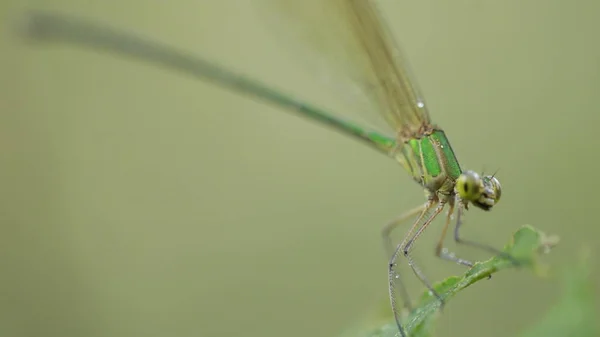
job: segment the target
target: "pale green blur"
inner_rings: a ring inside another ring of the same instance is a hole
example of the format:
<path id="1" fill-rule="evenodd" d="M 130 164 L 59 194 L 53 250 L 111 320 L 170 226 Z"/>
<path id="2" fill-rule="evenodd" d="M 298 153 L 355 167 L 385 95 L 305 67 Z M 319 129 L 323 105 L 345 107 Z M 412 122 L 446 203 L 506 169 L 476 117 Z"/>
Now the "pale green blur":
<path id="1" fill-rule="evenodd" d="M 380 241 L 380 229 L 386 221 L 423 201 L 423 192 L 397 164 L 363 145 L 270 106 L 170 72 L 120 58 L 61 47 L 31 46 L 10 37 L 5 26 L 26 8 L 54 9 L 95 19 L 142 34 L 214 60 L 330 107 L 353 105 L 353 93 L 323 91 L 318 71 L 295 63 L 284 50 L 264 33 L 244 1 L 163 1 L 139 0 L 107 1 L 29 0 L 26 5 L 16 0 L 0 4 L 1 38 L 0 75 L 0 210 L 2 230 L 0 242 L 0 336 L 268 336 L 333 336 L 371 319 L 387 307 L 387 264 Z M 412 65 L 435 122 L 445 129 L 463 168 L 497 173 L 503 188 L 502 200 L 489 214 L 475 209 L 467 213 L 464 236 L 501 247 L 518 227 L 527 223 L 561 237 L 561 245 L 545 260 L 553 266 L 549 279 L 538 279 L 529 272 L 505 271 L 460 293 L 446 308 L 438 324 L 439 336 L 512 336 L 536 321 L 558 297 L 561 268 L 580 255 L 581 248 L 598 242 L 598 151 L 597 126 L 600 121 L 598 19 L 600 4 L 590 1 L 410 1 L 382 0 L 386 15 Z M 439 220 L 423 236 L 414 255 L 432 281 L 464 271 L 432 256 L 441 224 Z M 405 267 L 413 299 L 423 290 Z M 457 247 L 461 254 L 482 259 L 490 254 Z M 592 251 L 596 284 L 600 281 L 597 252 Z"/>

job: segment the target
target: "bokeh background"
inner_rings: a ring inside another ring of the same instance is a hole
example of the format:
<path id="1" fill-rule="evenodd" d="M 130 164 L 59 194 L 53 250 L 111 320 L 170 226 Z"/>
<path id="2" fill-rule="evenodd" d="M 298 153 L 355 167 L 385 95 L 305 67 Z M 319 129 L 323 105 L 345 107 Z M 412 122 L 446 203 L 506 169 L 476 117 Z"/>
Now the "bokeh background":
<path id="1" fill-rule="evenodd" d="M 0 150 L 1 275 L 0 336 L 334 336 L 379 317 L 386 306 L 386 261 L 380 241 L 380 227 L 390 219 L 423 201 L 423 192 L 397 164 L 355 141 L 264 103 L 140 62 L 68 47 L 31 45 L 15 39 L 6 26 L 26 9 L 50 9 L 91 18 L 147 36 L 210 59 L 341 112 L 355 98 L 341 90 L 326 91 L 320 71 L 288 57 L 285 44 L 277 43 L 253 11 L 251 1 L 67 0 L 3 1 L 1 5 Z M 469 211 L 464 236 L 501 247 L 521 224 L 531 224 L 562 239 L 560 246 L 543 260 L 553 267 L 545 280 L 525 270 L 500 272 L 491 281 L 477 283 L 448 304 L 437 325 L 438 336 L 512 336 L 537 321 L 560 295 L 561 276 L 586 246 L 592 247 L 593 278 L 598 283 L 598 198 L 600 53 L 598 41 L 600 3 L 594 1 L 448 0 L 410 1 L 382 0 L 382 9 L 411 64 L 435 121 L 445 128 L 463 168 L 496 171 L 504 189 L 501 203 L 490 213 Z M 433 249 L 442 222 L 435 223 L 422 238 L 414 255 L 433 281 L 464 271 L 460 267 L 435 259 Z M 481 260 L 489 254 L 458 247 L 458 252 Z M 415 298 L 423 288 L 409 276 L 410 291 Z"/>

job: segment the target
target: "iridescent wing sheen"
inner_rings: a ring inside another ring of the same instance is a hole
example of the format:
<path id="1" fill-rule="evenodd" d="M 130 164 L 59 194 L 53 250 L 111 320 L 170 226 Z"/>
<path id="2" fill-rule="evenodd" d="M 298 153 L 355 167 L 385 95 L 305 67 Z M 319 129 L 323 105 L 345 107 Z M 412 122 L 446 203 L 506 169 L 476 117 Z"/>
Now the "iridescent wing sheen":
<path id="1" fill-rule="evenodd" d="M 297 1 L 275 0 L 255 0 L 260 14 L 264 16 L 266 22 L 277 21 L 277 25 L 271 25 L 274 36 L 285 37 L 281 41 L 285 44 L 285 48 L 302 58 L 310 54 L 325 61 L 329 70 L 357 82 L 365 95 L 369 98 L 370 108 L 377 111 L 385 121 L 398 135 L 418 135 L 419 130 L 423 124 L 430 124 L 430 118 L 424 101 L 409 71 L 407 64 L 382 18 L 377 5 L 373 0 L 307 0 Z"/>

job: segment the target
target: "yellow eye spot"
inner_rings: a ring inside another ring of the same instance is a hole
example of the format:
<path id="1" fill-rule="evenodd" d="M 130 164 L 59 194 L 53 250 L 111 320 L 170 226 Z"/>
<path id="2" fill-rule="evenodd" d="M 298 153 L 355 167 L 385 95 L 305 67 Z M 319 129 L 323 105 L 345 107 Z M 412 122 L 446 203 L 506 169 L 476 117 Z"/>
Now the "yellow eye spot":
<path id="1" fill-rule="evenodd" d="M 483 181 L 480 176 L 476 172 L 472 171 L 464 171 L 458 178 L 456 182 L 456 189 L 458 193 L 461 198 L 470 201 L 476 201 L 480 198 L 484 188 L 483 185 Z"/>

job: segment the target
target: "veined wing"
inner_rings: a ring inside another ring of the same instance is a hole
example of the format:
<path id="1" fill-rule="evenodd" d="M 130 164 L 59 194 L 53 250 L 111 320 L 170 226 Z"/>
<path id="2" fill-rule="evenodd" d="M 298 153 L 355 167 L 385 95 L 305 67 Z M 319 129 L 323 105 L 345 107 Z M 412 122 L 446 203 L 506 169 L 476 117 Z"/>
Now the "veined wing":
<path id="1" fill-rule="evenodd" d="M 352 80 L 356 81 L 372 102 L 371 106 L 395 132 L 400 140 L 417 135 L 421 132 L 422 127 L 430 125 L 430 119 L 425 103 L 409 73 L 407 63 L 396 45 L 379 12 L 374 0 L 307 0 L 297 1 L 275 0 L 256 0 L 261 13 L 267 22 L 277 21 L 277 25 L 272 26 L 274 35 L 285 38 L 286 48 L 303 57 L 312 52 L 313 57 L 326 59 L 328 67 Z"/>

